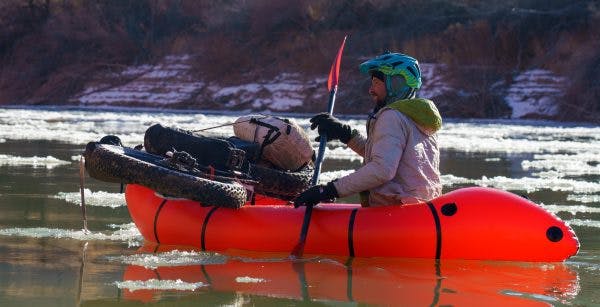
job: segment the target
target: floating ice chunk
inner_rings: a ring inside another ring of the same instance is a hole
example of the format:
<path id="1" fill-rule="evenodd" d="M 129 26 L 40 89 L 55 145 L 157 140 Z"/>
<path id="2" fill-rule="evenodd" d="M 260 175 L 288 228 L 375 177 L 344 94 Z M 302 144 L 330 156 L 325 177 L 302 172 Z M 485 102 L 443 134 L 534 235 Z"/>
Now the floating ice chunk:
<path id="1" fill-rule="evenodd" d="M 319 181 L 322 184 L 324 184 L 335 179 L 340 178 L 354 172 L 354 170 L 340 170 L 336 171 L 324 172 L 320 174 Z"/>
<path id="2" fill-rule="evenodd" d="M 546 205 L 542 204 L 542 207 L 548 211 L 555 213 L 562 212 L 566 212 L 570 213 L 574 215 L 577 213 L 600 213 L 600 208 L 596 207 L 592 207 L 580 205 Z"/>
<path id="3" fill-rule="evenodd" d="M 108 225 L 112 228 L 117 230 L 110 232 L 99 232 L 93 231 L 87 232 L 83 230 L 73 230 L 41 227 L 33 228 L 8 228 L 0 229 L 0 235 L 7 236 L 15 236 L 35 238 L 67 238 L 84 241 L 100 240 L 119 241 L 128 242 L 132 246 L 139 246 L 143 239 L 134 223 L 126 223 L 128 224 L 116 225 Z"/>
<path id="4" fill-rule="evenodd" d="M 570 201 L 574 201 L 584 203 L 600 203 L 600 195 L 590 195 L 586 194 L 580 195 L 573 195 L 571 194 L 567 196 L 567 200 Z"/>
<path id="5" fill-rule="evenodd" d="M 117 208 L 126 206 L 124 194 L 120 193 L 112 193 L 101 191 L 93 192 L 88 189 L 84 189 L 84 194 L 85 198 L 86 206 L 97 206 L 102 207 Z M 58 199 L 63 199 L 69 203 L 72 203 L 81 206 L 81 195 L 79 191 L 75 192 L 60 192 L 56 195 L 52 197 Z"/>
<path id="6" fill-rule="evenodd" d="M 168 266 L 203 265 L 210 264 L 223 264 L 227 261 L 227 257 L 217 253 L 201 252 L 193 252 L 173 250 L 168 252 L 151 254 L 146 254 L 148 253 L 113 257 L 109 257 L 109 260 L 114 261 L 118 261 L 127 264 L 141 266 L 148 268 L 154 269 L 159 267 Z"/>
<path id="7" fill-rule="evenodd" d="M 600 221 L 588 219 L 582 220 L 584 219 L 574 219 L 573 220 L 569 220 L 565 221 L 571 226 L 591 227 L 594 228 L 600 228 Z"/>
<path id="8" fill-rule="evenodd" d="M 541 171 L 547 171 L 545 172 L 534 173 L 534 175 L 549 177 L 581 176 L 586 175 L 600 175 L 600 152 L 581 152 L 574 154 L 538 154 L 534 155 L 534 160 L 526 160 L 521 163 L 524 170 Z"/>
<path id="9" fill-rule="evenodd" d="M 473 184 L 475 180 L 448 174 L 443 174 L 445 175 L 441 175 L 441 181 L 443 185 L 449 187 L 459 185 Z"/>
<path id="10" fill-rule="evenodd" d="M 445 186 L 463 185 L 472 184 L 487 187 L 492 187 L 505 190 L 525 191 L 529 193 L 543 190 L 560 191 L 573 192 L 578 194 L 591 193 L 600 193 L 600 183 L 574 180 L 561 178 L 533 178 L 529 177 L 517 178 L 510 178 L 502 176 L 490 177 L 482 176 L 482 179 L 471 179 L 448 174 L 442 176 L 442 181 Z"/>
<path id="11" fill-rule="evenodd" d="M 268 280 L 261 278 L 255 278 L 247 276 L 243 277 L 236 277 L 236 282 L 241 283 L 258 283 L 265 282 Z"/>
<path id="12" fill-rule="evenodd" d="M 0 165 L 15 166 L 31 166 L 35 168 L 40 168 L 44 167 L 48 169 L 51 169 L 58 166 L 71 164 L 71 162 L 61 160 L 51 156 L 41 157 L 34 156 L 32 157 L 23 157 L 8 155 L 0 154 Z"/>
<path id="13" fill-rule="evenodd" d="M 115 281 L 114 284 L 120 289 L 126 289 L 130 291 L 145 290 L 169 290 L 190 291 L 194 291 L 199 288 L 204 287 L 209 285 L 202 282 L 193 283 L 185 282 L 179 279 L 175 280 L 166 280 L 150 279 L 145 281 L 139 280 Z"/>

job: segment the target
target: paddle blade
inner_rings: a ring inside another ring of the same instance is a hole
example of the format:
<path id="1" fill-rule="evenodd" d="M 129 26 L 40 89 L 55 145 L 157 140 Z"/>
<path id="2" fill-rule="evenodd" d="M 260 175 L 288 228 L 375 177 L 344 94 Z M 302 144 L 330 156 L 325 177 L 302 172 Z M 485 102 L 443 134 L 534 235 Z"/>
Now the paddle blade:
<path id="1" fill-rule="evenodd" d="M 339 74 L 339 70 L 340 68 L 342 55 L 346 40 L 347 36 L 345 36 L 339 49 L 336 57 L 331 67 L 329 74 L 328 82 L 327 85 L 328 91 L 329 91 L 333 90 L 331 89 L 338 86 Z"/>

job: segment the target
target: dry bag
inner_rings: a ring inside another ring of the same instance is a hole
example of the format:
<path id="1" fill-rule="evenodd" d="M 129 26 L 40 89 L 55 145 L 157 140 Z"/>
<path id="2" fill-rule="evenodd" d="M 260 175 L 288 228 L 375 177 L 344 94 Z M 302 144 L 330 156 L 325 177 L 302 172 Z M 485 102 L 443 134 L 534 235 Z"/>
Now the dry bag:
<path id="1" fill-rule="evenodd" d="M 272 116 L 260 115 L 249 115 L 238 118 L 233 126 L 235 135 L 242 140 L 251 141 L 260 144 L 261 148 L 261 157 L 282 169 L 295 171 L 309 163 L 313 156 L 313 150 L 306 132 L 292 119 L 284 119 Z"/>

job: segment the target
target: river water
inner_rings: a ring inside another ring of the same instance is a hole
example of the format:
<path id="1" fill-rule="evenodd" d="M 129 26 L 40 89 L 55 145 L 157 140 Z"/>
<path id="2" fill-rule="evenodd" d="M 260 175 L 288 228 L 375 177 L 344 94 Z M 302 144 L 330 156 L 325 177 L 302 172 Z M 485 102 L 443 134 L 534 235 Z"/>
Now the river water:
<path id="1" fill-rule="evenodd" d="M 439 134 L 444 192 L 467 186 L 488 186 L 523 194 L 569 223 L 573 227 L 581 242 L 579 254 L 562 263 L 527 263 L 476 261 L 440 261 L 409 259 L 347 259 L 336 257 L 312 256 L 292 262 L 286 255 L 258 254 L 240 251 L 213 253 L 178 247 L 157 246 L 144 242 L 129 216 L 120 186 L 86 177 L 85 187 L 89 233 L 83 232 L 79 188 L 79 159 L 86 143 L 108 134 L 118 135 L 127 147 L 142 143 L 145 129 L 155 123 L 195 130 L 232 122 L 240 114 L 201 114 L 197 112 L 159 112 L 147 110 L 103 110 L 56 108 L 0 108 L 0 306 L 137 306 L 143 303 L 165 306 L 209 305 L 213 306 L 350 305 L 454 306 L 475 305 L 495 306 L 600 305 L 600 126 L 542 121 L 482 120 L 447 120 Z M 326 181 L 346 173 L 360 165 L 360 158 L 336 142 L 329 144 L 321 180 Z M 212 135 L 232 135 L 231 126 L 207 130 Z M 364 117 L 343 119 L 364 132 Z M 308 125 L 308 115 L 295 118 L 305 129 Z M 340 202 L 355 202 L 356 198 L 346 198 Z"/>

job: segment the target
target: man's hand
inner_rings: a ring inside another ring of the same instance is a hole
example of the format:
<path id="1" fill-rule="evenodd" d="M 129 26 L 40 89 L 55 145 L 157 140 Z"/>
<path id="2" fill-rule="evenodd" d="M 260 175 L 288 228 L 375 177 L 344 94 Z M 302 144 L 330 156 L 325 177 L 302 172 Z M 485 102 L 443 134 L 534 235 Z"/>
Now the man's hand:
<path id="1" fill-rule="evenodd" d="M 345 144 L 349 142 L 352 136 L 352 130 L 350 126 L 342 123 L 336 118 L 331 115 L 327 113 L 320 113 L 310 119 L 311 125 L 311 129 L 313 130 L 318 127 L 318 132 L 320 136 L 324 134 L 326 135 L 328 140 L 339 140 Z M 316 141 L 320 140 L 317 137 Z"/>
<path id="2" fill-rule="evenodd" d="M 294 207 L 297 208 L 301 206 L 313 206 L 321 202 L 333 202 L 339 196 L 333 182 L 330 182 L 326 185 L 316 185 L 306 190 L 299 195 L 294 201 Z"/>

